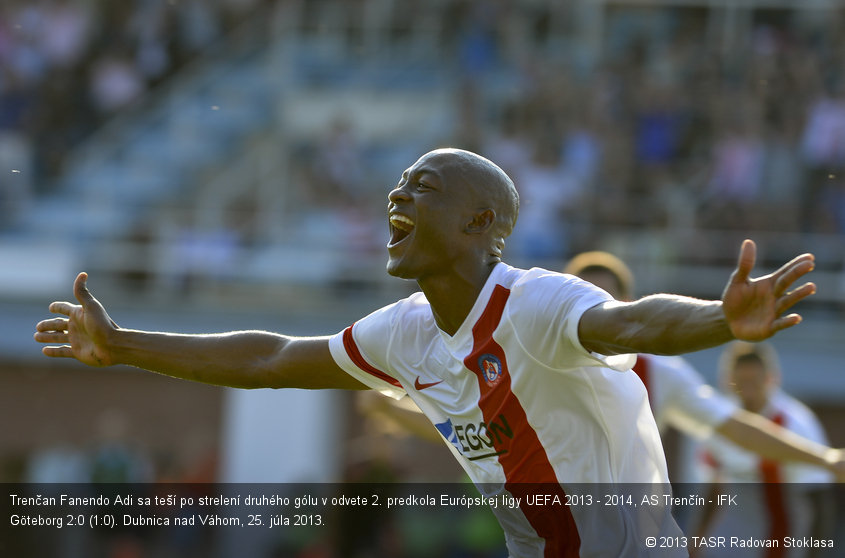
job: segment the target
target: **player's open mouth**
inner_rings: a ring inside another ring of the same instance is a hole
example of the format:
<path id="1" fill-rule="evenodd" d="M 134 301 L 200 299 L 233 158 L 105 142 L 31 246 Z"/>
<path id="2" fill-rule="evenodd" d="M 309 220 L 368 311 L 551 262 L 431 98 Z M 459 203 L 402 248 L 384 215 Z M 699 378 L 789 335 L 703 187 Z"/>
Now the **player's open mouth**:
<path id="1" fill-rule="evenodd" d="M 394 213 L 389 216 L 390 231 L 390 238 L 388 246 L 395 246 L 406 238 L 414 228 L 415 224 L 409 217 L 396 213 Z"/>

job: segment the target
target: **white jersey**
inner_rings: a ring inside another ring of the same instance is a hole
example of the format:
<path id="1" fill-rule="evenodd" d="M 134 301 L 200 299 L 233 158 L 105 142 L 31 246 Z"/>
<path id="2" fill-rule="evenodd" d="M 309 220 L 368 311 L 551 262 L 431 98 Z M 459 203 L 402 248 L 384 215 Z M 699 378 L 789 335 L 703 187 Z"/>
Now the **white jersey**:
<path id="1" fill-rule="evenodd" d="M 619 486 L 623 483 L 650 483 L 667 492 L 668 478 L 661 443 L 642 383 L 631 370 L 633 355 L 604 356 L 588 352 L 579 344 L 577 325 L 584 311 L 611 298 L 607 293 L 575 277 L 539 269 L 521 270 L 500 263 L 495 267 L 463 324 L 452 337 L 437 328 L 428 302 L 420 292 L 377 311 L 330 339 L 330 349 L 338 365 L 363 383 L 395 399 L 408 395 L 437 427 L 449 447 L 484 496 L 506 493 L 521 499 L 520 507 L 493 509 L 503 527 L 512 557 L 569 556 L 663 556 L 686 555 L 678 549 L 649 549 L 645 543 L 646 536 L 681 535 L 667 507 L 582 505 L 529 506 L 528 483 L 543 483 L 544 491 L 565 502 L 566 496 L 584 492 L 588 483 Z"/>
<path id="2" fill-rule="evenodd" d="M 714 436 L 705 443 L 706 452 L 702 461 L 711 478 L 727 484 L 721 491 L 736 493 L 739 506 L 720 506 L 707 534 L 711 535 L 761 540 L 769 539 L 780 541 L 783 556 L 796 557 L 805 555 L 805 548 L 783 548 L 783 537 L 793 537 L 799 539 L 809 535 L 815 512 L 807 495 L 810 491 L 822 489 L 834 479 L 826 469 L 798 463 L 782 464 L 761 458 L 719 436 Z M 772 394 L 768 405 L 761 414 L 776 423 L 812 441 L 827 445 L 828 441 L 821 425 L 811 410 L 799 401 L 778 390 Z M 766 550 L 750 551 L 743 556 L 767 556 Z M 704 556 L 722 556 L 717 550 L 709 550 Z"/>
<path id="3" fill-rule="evenodd" d="M 644 383 L 658 428 L 662 433 L 669 425 L 700 439 L 711 434 L 713 429 L 722 424 L 737 411 L 737 404 L 706 384 L 703 379 L 689 363 L 681 357 L 648 355 L 638 355 L 634 370 Z"/>

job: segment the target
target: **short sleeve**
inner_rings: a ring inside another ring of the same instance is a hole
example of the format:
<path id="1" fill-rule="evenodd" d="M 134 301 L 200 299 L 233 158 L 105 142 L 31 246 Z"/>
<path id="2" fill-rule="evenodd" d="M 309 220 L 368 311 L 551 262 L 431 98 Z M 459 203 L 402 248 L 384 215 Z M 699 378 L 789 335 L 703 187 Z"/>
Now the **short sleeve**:
<path id="1" fill-rule="evenodd" d="M 661 415 L 670 424 L 688 434 L 701 439 L 711 434 L 714 428 L 722 424 L 736 412 L 737 405 L 707 384 L 696 370 L 681 357 L 657 357 L 652 359 L 652 365 L 659 376 L 658 380 L 664 390 L 663 404 L 665 409 L 655 409 L 655 415 Z"/>
<path id="2" fill-rule="evenodd" d="M 578 325 L 582 316 L 587 310 L 612 299 L 608 293 L 590 283 L 570 275 L 547 273 L 515 286 L 513 294 L 520 304 L 514 304 L 508 318 L 513 322 L 521 343 L 527 352 L 544 365 L 556 369 L 569 369 L 600 366 L 622 371 L 629 370 L 636 362 L 636 355 L 603 355 L 588 351 L 581 344 L 578 334 Z"/>
<path id="3" fill-rule="evenodd" d="M 397 308 L 397 303 L 383 308 L 354 323 L 329 339 L 329 348 L 336 363 L 350 375 L 372 389 L 395 399 L 401 399 L 406 393 L 400 382 L 388 372 L 388 364 L 386 356 L 393 322 Z"/>

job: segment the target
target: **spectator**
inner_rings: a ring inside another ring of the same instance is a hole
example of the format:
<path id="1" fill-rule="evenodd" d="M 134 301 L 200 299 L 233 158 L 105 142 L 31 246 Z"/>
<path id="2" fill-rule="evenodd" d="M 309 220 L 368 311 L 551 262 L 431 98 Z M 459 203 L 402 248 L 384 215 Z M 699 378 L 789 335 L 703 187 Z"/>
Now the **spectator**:
<path id="1" fill-rule="evenodd" d="M 66 69 L 73 67 L 82 61 L 87 49 L 91 36 L 92 19 L 87 4 L 71 0 L 54 0 L 54 2 L 45 4 L 41 21 L 41 31 L 38 38 L 40 43 L 39 47 L 44 54 L 50 67 Z"/>
<path id="2" fill-rule="evenodd" d="M 762 185 L 764 166 L 764 147 L 757 123 L 740 108 L 740 113 L 731 118 L 726 118 L 725 127 L 713 146 L 713 159 L 711 175 L 707 187 L 704 223 L 713 228 L 720 229 L 737 227 L 759 227 L 761 223 L 748 221 L 754 218 L 754 213 L 748 211 L 758 198 Z"/>
<path id="3" fill-rule="evenodd" d="M 101 57 L 93 63 L 90 85 L 90 92 L 96 109 L 103 114 L 109 114 L 123 108 L 140 99 L 145 89 L 145 85 L 143 77 L 126 52 L 121 54 L 112 52 Z"/>
<path id="4" fill-rule="evenodd" d="M 805 196 L 803 225 L 805 230 L 818 233 L 817 224 L 826 222 L 824 215 L 825 192 L 828 180 L 842 175 L 845 170 L 845 76 L 840 76 L 834 94 L 821 96 L 815 100 L 810 108 L 801 143 L 801 151 L 807 164 L 809 171 Z"/>
<path id="5" fill-rule="evenodd" d="M 569 248 L 571 231 L 567 229 L 568 220 L 565 216 L 574 208 L 581 193 L 579 182 L 575 176 L 562 166 L 560 158 L 560 142 L 546 136 L 535 138 L 533 159 L 516 175 L 515 182 L 519 188 L 521 200 L 521 227 L 516 229 L 510 241 L 518 257 L 536 261 L 540 261 L 562 257 Z"/>

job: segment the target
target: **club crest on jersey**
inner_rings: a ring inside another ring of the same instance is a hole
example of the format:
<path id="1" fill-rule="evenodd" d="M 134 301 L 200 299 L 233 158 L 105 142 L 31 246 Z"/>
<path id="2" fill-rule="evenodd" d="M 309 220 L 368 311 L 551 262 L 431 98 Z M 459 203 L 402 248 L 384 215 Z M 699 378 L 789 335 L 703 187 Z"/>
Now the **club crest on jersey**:
<path id="1" fill-rule="evenodd" d="M 491 385 L 497 384 L 502 375 L 502 362 L 494 355 L 487 353 L 480 356 L 478 360 L 478 365 L 486 382 Z"/>

